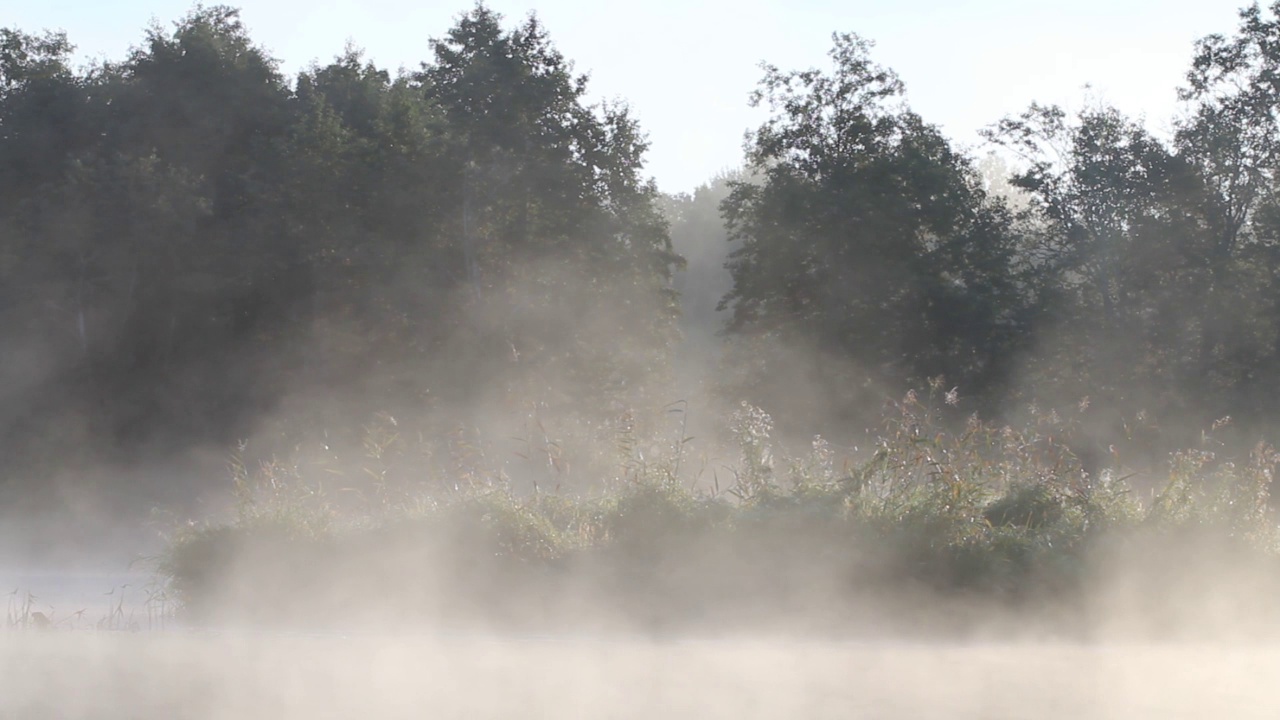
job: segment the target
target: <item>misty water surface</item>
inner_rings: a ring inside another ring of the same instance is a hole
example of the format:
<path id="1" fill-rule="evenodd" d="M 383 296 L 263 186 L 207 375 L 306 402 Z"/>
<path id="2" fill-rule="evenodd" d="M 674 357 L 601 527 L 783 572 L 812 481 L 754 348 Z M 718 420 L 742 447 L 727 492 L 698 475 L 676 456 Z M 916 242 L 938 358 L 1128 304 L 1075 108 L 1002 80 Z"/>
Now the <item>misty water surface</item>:
<path id="1" fill-rule="evenodd" d="M 117 637 L 58 635 L 8 637 L 0 653 L 0 716 L 27 718 L 318 718 L 322 717 L 615 718 L 1133 718 L 1276 717 L 1280 705 L 1273 683 L 1280 668 L 1280 652 L 1270 647 L 1187 645 L 1020 645 L 854 644 L 777 641 L 694 641 L 657 643 L 623 640 L 548 639 L 275 637 L 146 634 Z"/>

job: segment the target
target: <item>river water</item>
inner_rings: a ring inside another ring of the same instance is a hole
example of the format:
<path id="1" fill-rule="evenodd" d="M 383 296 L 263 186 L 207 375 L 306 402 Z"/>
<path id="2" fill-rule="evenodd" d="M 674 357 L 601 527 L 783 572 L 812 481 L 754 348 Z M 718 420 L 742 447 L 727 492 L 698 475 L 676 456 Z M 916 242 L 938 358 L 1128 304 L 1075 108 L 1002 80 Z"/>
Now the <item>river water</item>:
<path id="1" fill-rule="evenodd" d="M 1237 632 L 1230 643 L 1114 642 L 1099 634 L 1090 642 L 865 642 L 757 637 L 653 639 L 624 635 L 484 635 L 473 631 L 415 632 L 405 628 L 353 634 L 204 630 L 171 626 L 149 633 L 149 575 L 124 569 L 115 573 L 0 571 L 11 608 L 23 602 L 54 620 L 53 630 L 12 627 L 0 632 L 0 719 L 170 720 L 174 718 L 245 720 L 424 718 L 690 719 L 769 718 L 993 719 L 1280 718 L 1280 643 L 1252 642 Z"/>
<path id="2" fill-rule="evenodd" d="M 878 718 L 891 719 L 1268 718 L 1280 717 L 1280 648 L 1260 645 L 1196 645 L 848 643 L 774 640 L 702 640 L 654 642 L 634 639 L 516 638 L 441 636 L 276 636 L 185 632 L 160 634 L 14 633 L 0 644 L 0 718 L 223 718 L 241 720 L 340 718 Z"/>

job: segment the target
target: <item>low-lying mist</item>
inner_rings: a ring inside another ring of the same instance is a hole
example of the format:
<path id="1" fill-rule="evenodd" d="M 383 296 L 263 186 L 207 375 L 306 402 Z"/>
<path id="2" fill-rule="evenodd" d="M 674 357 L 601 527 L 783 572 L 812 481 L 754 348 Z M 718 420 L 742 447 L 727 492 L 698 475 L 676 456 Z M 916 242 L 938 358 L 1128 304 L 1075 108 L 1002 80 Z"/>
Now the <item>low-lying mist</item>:
<path id="1" fill-rule="evenodd" d="M 767 64 L 751 101 L 770 114 L 745 140 L 745 166 L 687 195 L 663 196 L 643 173 L 647 139 L 625 103 L 588 103 L 587 85 L 535 15 L 513 25 L 482 4 L 460 15 L 416 71 L 380 69 L 354 48 L 287 78 L 230 7 L 198 7 L 171 28 L 153 26 L 126 59 L 74 69 L 67 37 L 0 29 L 0 580 L 10 588 L 0 643 L 1 717 L 511 717 L 1087 717 L 1275 715 L 1268 679 L 1280 659 L 1280 526 L 1271 497 L 1280 456 L 1270 442 L 1280 377 L 1279 227 L 1277 5 L 1243 10 L 1238 34 L 1198 42 L 1174 133 L 1166 141 L 1105 104 L 1072 113 L 1038 104 L 991 127 L 988 138 L 1001 153 L 980 163 L 909 108 L 903 84 L 856 34 L 833 35 L 829 69 L 787 71 Z"/>
<path id="2" fill-rule="evenodd" d="M 1274 652 L 1249 647 L 1119 645 L 1104 647 L 1069 645 L 896 645 L 782 642 L 661 642 L 564 639 L 482 640 L 403 636 L 371 638 L 293 637 L 267 640 L 230 637 L 22 638 L 6 645 L 0 656 L 6 687 L 0 710 L 25 718 L 206 717 L 210 718 L 421 717 L 424 711 L 440 717 L 839 718 L 854 714 L 885 718 L 1064 718 L 1201 717 L 1266 718 L 1279 710 L 1270 681 L 1277 669 Z"/>

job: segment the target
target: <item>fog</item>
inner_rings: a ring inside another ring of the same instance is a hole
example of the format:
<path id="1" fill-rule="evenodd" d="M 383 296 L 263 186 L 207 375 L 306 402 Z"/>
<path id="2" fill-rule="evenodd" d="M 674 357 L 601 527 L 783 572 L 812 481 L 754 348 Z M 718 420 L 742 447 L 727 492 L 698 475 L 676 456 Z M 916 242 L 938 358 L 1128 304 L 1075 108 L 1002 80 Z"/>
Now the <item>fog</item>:
<path id="1" fill-rule="evenodd" d="M 210 718 L 419 717 L 424 711 L 443 717 L 741 717 L 1024 718 L 1030 713 L 1044 718 L 1271 717 L 1280 709 L 1272 684 L 1280 665 L 1273 599 L 1276 585 L 1261 586 L 1255 568 L 1223 569 L 1220 552 L 1176 567 L 1150 568 L 1162 552 L 1144 547 L 1122 562 L 1124 573 L 1098 581 L 1088 621 L 1042 613 L 993 612 L 986 603 L 933 602 L 901 589 L 865 604 L 842 602 L 837 612 L 815 605 L 816 585 L 798 589 L 791 608 L 779 603 L 727 632 L 713 617 L 730 617 L 739 598 L 725 597 L 716 613 L 665 633 L 603 620 L 613 609 L 581 590 L 566 593 L 561 626 L 516 629 L 455 622 L 426 628 L 403 616 L 360 617 L 358 609 L 336 629 L 290 629 L 224 620 L 212 626 L 152 625 L 140 610 L 140 587 L 125 602 L 130 624 L 93 624 L 94 612 L 52 628 L 10 627 L 0 651 L 0 713 L 25 718 Z M 345 598 L 350 607 L 387 608 L 386 600 L 334 588 L 316 592 Z M 494 586 L 473 580 L 472 597 Z M 1138 587 L 1153 574 L 1164 576 L 1159 584 Z M 781 612 L 798 623 L 769 623 Z M 1250 618 L 1268 618 L 1269 625 L 1247 625 Z M 98 607 L 120 597 L 96 597 Z M 1084 627 L 1085 635 L 1063 636 Z M 526 594 L 519 604 L 538 602 Z"/>
<path id="2" fill-rule="evenodd" d="M 570 639 L 343 638 L 291 637 L 270 639 L 199 636 L 167 637 L 16 639 L 0 655 L 6 686 L 0 708 L 7 714 L 36 718 L 198 717 L 207 718 L 420 717 L 424 711 L 443 717 L 772 718 L 776 717 L 987 718 L 1103 718 L 1224 716 L 1270 718 L 1280 708 L 1269 681 L 1278 669 L 1275 652 L 1252 647 L 1131 645 L 894 645 L 741 641 L 660 643 Z"/>
<path id="3" fill-rule="evenodd" d="M 1268 687 L 1280 661 L 1280 524 L 1271 502 L 1280 455 L 1273 445 L 1280 354 L 1280 168 L 1278 4 L 1243 10 L 1234 36 L 1211 27 L 1193 48 L 1171 137 L 1100 102 L 1072 112 L 1038 104 L 988 127 L 989 156 L 979 161 L 912 110 L 905 86 L 862 36 L 837 31 L 823 69 L 763 67 L 750 104 L 769 118 L 744 136 L 742 165 L 686 195 L 662 195 L 644 173 L 649 141 L 624 101 L 588 105 L 588 84 L 535 15 L 513 21 L 477 4 L 426 44 L 417 70 L 382 70 L 354 47 L 287 77 L 230 7 L 197 7 L 171 26 L 153 25 L 126 59 L 75 68 L 68 37 L 0 30 L 0 591 L 9 589 L 0 643 L 0 717 L 584 716 L 589 717 L 1272 717 L 1280 704 Z"/>

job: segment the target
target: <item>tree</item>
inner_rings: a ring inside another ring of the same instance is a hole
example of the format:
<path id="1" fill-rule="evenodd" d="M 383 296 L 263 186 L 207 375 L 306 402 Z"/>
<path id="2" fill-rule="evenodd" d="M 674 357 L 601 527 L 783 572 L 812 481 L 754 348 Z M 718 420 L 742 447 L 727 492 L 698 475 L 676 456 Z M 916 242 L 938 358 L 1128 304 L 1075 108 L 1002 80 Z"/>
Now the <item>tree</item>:
<path id="1" fill-rule="evenodd" d="M 754 345 L 788 346 L 797 342 L 816 349 L 813 371 L 820 384 L 840 395 L 845 412 L 858 403 L 857 386 L 897 386 L 941 375 L 977 394 L 997 386 L 1013 341 L 1018 300 L 1010 274 L 1011 242 L 1008 211 L 985 195 L 972 163 L 903 103 L 904 86 L 892 72 L 870 61 L 870 43 L 854 35 L 836 35 L 830 55 L 835 70 L 784 72 L 769 65 L 752 102 L 767 105 L 775 114 L 748 140 L 748 157 L 762 182 L 737 184 L 724 207 L 732 238 L 742 244 L 729 261 L 734 286 L 721 304 L 732 311 L 729 333 Z M 782 369 L 753 349 L 756 366 L 746 377 L 758 380 Z"/>
<path id="2" fill-rule="evenodd" d="M 1274 222 L 1280 161 L 1280 63 L 1280 3 L 1273 3 L 1266 14 L 1257 3 L 1242 10 L 1238 31 L 1234 38 L 1215 33 L 1200 40 L 1180 96 L 1188 105 L 1188 114 L 1178 123 L 1175 143 L 1179 153 L 1197 172 L 1202 190 L 1193 198 L 1202 241 L 1198 258 L 1203 270 L 1202 332 L 1197 357 L 1196 378 L 1203 387 L 1228 391 L 1239 412 L 1268 416 L 1275 394 L 1271 389 L 1280 373 L 1275 357 L 1280 347 L 1280 337 L 1274 330 L 1280 311 L 1280 296 L 1275 292 L 1280 275 L 1280 246 Z"/>
<path id="3" fill-rule="evenodd" d="M 641 177 L 647 141 L 624 104 L 588 105 L 585 76 L 576 76 L 534 16 L 508 31 L 499 15 L 479 5 L 430 47 L 434 56 L 419 72 L 393 77 L 350 47 L 328 64 L 311 66 L 291 82 L 247 31 L 234 8 L 200 6 L 171 27 L 153 26 L 127 58 L 77 71 L 67 65 L 71 47 L 64 36 L 0 32 L 0 278 L 0 341 L 45 359 L 11 394 L 3 426 L 10 463 L 44 468 L 67 446 L 126 460 L 158 447 L 180 453 L 190 443 L 224 443 L 249 434 L 265 413 L 293 419 L 291 431 L 361 429 L 350 414 L 385 409 L 405 418 L 430 413 L 430 403 L 464 406 L 534 399 L 545 414 L 555 406 L 595 415 L 656 398 L 676 329 L 677 301 L 670 274 L 678 265 L 652 182 Z M 290 399 L 338 396 L 326 416 Z"/>
<path id="4" fill-rule="evenodd" d="M 474 355 L 493 358 L 514 356 L 537 373 L 555 372 L 557 388 L 573 388 L 571 403 L 629 394 L 662 369 L 673 334 L 676 303 L 670 284 L 671 271 L 681 260 L 672 251 L 667 226 L 656 207 L 657 189 L 640 175 L 647 143 L 625 105 L 586 105 L 587 78 L 575 75 L 534 15 L 510 32 L 502 28 L 500 15 L 479 5 L 432 45 L 436 59 L 415 76 L 430 103 L 441 110 L 450 130 L 451 205 L 458 209 L 449 231 L 454 260 L 480 314 L 495 324 L 483 331 Z M 617 327 L 627 328 L 627 343 L 616 342 Z"/>
<path id="5" fill-rule="evenodd" d="M 1029 271 L 1029 287 L 1037 301 L 1036 325 L 1044 335 L 1063 340 L 1041 344 L 1059 350 L 1032 363 L 1049 366 L 1035 376 L 1039 392 L 1103 396 L 1114 400 L 1135 388 L 1130 370 L 1147 365 L 1137 360 L 1150 356 L 1149 332 L 1159 332 L 1158 317 L 1168 317 L 1170 295 L 1160 289 L 1173 287 L 1176 277 L 1185 267 L 1185 244 L 1175 243 L 1187 168 L 1142 127 L 1108 106 L 1087 109 L 1070 119 L 1059 107 L 1034 105 L 1017 118 L 1006 118 L 986 133 L 989 140 L 1016 152 L 1029 166 L 1012 178 L 1015 185 L 1029 193 L 1034 202 L 1029 214 L 1041 216 L 1043 223 L 1032 226 L 1021 252 Z"/>

